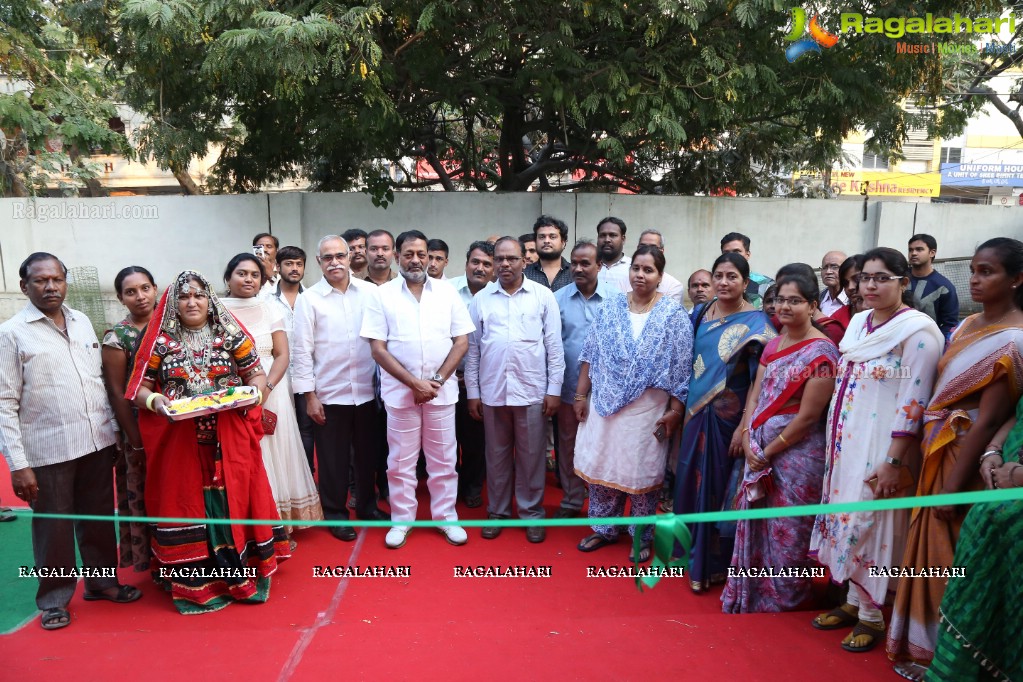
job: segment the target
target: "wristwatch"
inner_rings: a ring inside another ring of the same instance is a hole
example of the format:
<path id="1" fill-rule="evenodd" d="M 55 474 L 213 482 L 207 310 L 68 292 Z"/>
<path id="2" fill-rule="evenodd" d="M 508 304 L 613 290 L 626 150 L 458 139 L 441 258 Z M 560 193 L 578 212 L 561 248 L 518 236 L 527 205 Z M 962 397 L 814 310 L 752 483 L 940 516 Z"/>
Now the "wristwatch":
<path id="1" fill-rule="evenodd" d="M 430 380 L 428 381 L 436 382 L 442 384 L 444 383 L 444 379 L 440 373 L 436 373 L 428 379 Z"/>

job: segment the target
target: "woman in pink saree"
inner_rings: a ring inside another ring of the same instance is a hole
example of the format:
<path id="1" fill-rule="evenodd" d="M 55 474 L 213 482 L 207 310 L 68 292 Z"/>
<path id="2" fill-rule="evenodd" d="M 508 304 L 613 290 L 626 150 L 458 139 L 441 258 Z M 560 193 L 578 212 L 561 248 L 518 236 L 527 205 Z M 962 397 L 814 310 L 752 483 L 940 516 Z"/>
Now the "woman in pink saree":
<path id="1" fill-rule="evenodd" d="M 810 322 L 816 303 L 816 283 L 801 275 L 781 278 L 776 298 L 777 314 L 786 332 L 768 343 L 760 361 L 756 381 L 749 395 L 742 426 L 742 443 L 747 463 L 735 506 L 739 509 L 817 504 L 821 498 L 824 468 L 825 435 L 824 416 L 833 390 L 835 370 L 839 357 L 835 344 Z M 810 596 L 812 562 L 807 556 L 814 519 L 804 516 L 738 521 L 729 576 L 721 599 L 725 613 L 776 612 L 795 609 Z"/>

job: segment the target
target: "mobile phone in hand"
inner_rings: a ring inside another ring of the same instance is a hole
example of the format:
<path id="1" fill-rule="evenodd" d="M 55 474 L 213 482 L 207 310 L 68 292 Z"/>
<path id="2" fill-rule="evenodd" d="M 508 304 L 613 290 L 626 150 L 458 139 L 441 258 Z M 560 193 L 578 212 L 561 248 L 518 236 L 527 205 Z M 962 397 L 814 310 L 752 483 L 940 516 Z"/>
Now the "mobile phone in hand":
<path id="1" fill-rule="evenodd" d="M 666 433 L 666 429 L 664 425 L 660 425 L 654 433 L 654 435 L 658 442 L 663 442 L 666 438 L 667 434 Z"/>

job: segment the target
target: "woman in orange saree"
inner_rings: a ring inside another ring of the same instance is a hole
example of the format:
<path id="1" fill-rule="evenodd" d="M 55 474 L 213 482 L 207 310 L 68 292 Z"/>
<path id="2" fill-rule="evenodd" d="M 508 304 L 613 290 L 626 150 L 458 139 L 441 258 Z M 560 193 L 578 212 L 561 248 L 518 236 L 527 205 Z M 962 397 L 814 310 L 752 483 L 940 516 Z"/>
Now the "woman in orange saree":
<path id="1" fill-rule="evenodd" d="M 984 311 L 963 321 L 953 334 L 949 346 L 939 363 L 934 395 L 924 415 L 924 432 L 921 447 L 923 457 L 917 491 L 918 496 L 983 489 L 976 464 L 1001 424 L 1008 419 L 1023 389 L 1023 242 L 1000 237 L 984 243 L 977 250 L 971 264 L 970 296 L 984 305 Z M 900 579 L 885 647 L 899 675 L 912 680 L 922 679 L 933 656 L 939 628 L 939 608 L 949 577 Z M 902 566 L 920 569 L 952 565 L 962 522 L 968 509 L 950 507 L 914 508 Z"/>

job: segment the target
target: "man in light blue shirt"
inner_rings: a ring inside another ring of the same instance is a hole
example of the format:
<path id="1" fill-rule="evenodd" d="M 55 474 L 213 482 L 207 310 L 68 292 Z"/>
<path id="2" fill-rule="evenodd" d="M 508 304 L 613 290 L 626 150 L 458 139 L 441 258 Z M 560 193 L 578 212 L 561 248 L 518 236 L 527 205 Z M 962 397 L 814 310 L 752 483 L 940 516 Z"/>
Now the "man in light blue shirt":
<path id="1" fill-rule="evenodd" d="M 563 491 L 563 500 L 554 518 L 571 518 L 579 515 L 585 495 L 585 483 L 574 473 L 574 459 L 576 435 L 579 423 L 574 411 L 575 394 L 579 378 L 579 357 L 590 326 L 600 306 L 606 298 L 618 292 L 599 280 L 600 262 L 596 245 L 588 241 L 579 241 L 572 250 L 570 264 L 573 282 L 554 293 L 559 307 L 566 369 L 558 414 L 559 457 L 558 461 L 559 477 Z"/>
<path id="2" fill-rule="evenodd" d="M 496 243 L 494 260 L 499 281 L 488 285 L 472 299 L 469 310 L 476 331 L 470 335 L 465 374 L 469 413 L 475 419 L 483 421 L 486 434 L 486 459 L 489 517 L 499 519 L 511 517 L 513 481 L 519 516 L 524 519 L 544 518 L 545 438 L 544 418 L 554 416 L 558 410 L 565 370 L 560 318 L 554 295 L 549 289 L 525 278 L 523 251 L 517 239 L 502 236 Z M 534 543 L 542 542 L 547 534 L 542 526 L 526 528 L 527 539 Z M 501 527 L 483 528 L 482 537 L 491 540 L 500 534 Z"/>

